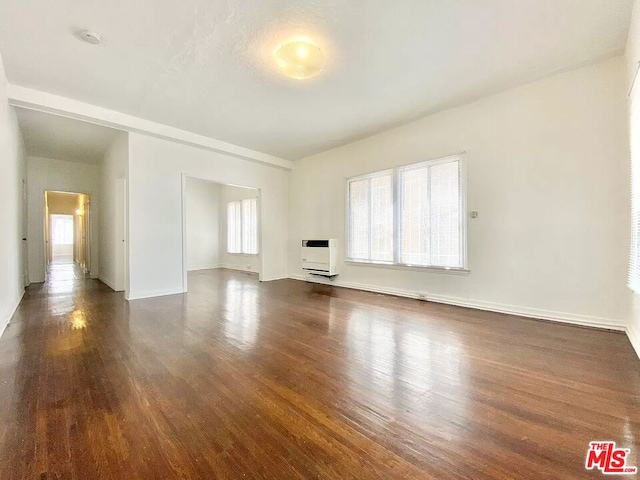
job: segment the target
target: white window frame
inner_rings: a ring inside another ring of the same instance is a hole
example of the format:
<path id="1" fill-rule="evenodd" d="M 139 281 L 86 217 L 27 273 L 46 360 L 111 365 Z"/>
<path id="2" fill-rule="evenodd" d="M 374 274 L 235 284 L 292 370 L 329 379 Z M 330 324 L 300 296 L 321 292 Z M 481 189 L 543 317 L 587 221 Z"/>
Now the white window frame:
<path id="1" fill-rule="evenodd" d="M 346 178 L 345 185 L 346 225 L 345 229 L 346 247 L 345 262 L 350 265 L 356 265 L 417 270 L 430 270 L 442 272 L 469 274 L 467 248 L 467 180 L 466 157 L 465 152 L 434 159 L 395 167 Z M 459 226 L 461 255 L 461 267 L 455 267 L 432 265 L 418 265 L 401 262 L 401 240 L 400 236 L 401 228 L 401 198 L 400 171 L 427 166 L 432 166 L 447 163 L 457 161 L 459 166 L 459 178 L 460 222 Z M 350 226 L 351 213 L 350 194 L 350 182 L 379 176 L 387 173 L 392 172 L 393 179 L 392 183 L 393 189 L 393 245 L 394 261 L 363 260 L 351 257 Z"/>
<path id="2" fill-rule="evenodd" d="M 227 254 L 231 255 L 254 256 L 259 255 L 260 248 L 259 235 L 259 225 L 258 200 L 256 196 L 255 198 L 251 198 L 227 202 L 227 206 L 226 231 L 227 231 L 226 248 Z M 244 226 L 244 207 L 243 203 L 247 202 L 252 201 L 256 203 L 256 222 L 255 226 L 256 234 L 256 252 L 249 253 L 245 251 L 245 236 L 246 234 Z M 229 207 L 232 204 L 239 204 L 239 208 L 240 236 L 239 240 L 240 250 L 239 252 L 231 252 L 228 238 L 229 224 L 229 215 L 228 217 Z"/>
<path id="3" fill-rule="evenodd" d="M 640 295 L 640 94 L 634 89 L 635 83 L 629 93 L 630 139 L 631 173 L 631 234 L 627 284 L 629 289 L 637 295 Z"/>
<path id="4" fill-rule="evenodd" d="M 353 177 L 347 179 L 346 197 L 347 207 L 347 216 L 346 220 L 347 224 L 347 246 L 346 250 L 347 254 L 347 261 L 359 263 L 372 263 L 389 265 L 393 265 L 395 261 L 374 260 L 370 260 L 351 257 L 350 226 L 351 213 L 350 208 L 350 193 L 349 189 L 352 181 L 378 178 L 391 174 L 392 178 L 392 198 L 395 199 L 396 180 L 397 182 L 396 173 L 393 169 L 387 169 Z M 396 221 L 395 202 L 392 208 L 394 209 L 393 226 L 395 231 Z M 396 257 L 396 253 L 397 247 L 395 243 L 395 234 L 393 239 L 394 260 Z M 368 193 L 369 202 L 369 206 L 371 209 L 370 198 L 371 192 L 370 189 Z M 369 215 L 369 231 L 371 228 L 371 215 Z M 371 255 L 371 237 L 368 250 Z"/>

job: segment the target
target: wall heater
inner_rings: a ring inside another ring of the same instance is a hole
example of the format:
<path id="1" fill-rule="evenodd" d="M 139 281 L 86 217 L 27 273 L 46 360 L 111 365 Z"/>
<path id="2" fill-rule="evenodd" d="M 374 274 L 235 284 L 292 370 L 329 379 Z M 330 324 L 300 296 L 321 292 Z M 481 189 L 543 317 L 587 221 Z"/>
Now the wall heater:
<path id="1" fill-rule="evenodd" d="M 302 267 L 303 271 L 310 274 L 330 277 L 337 275 L 337 239 L 327 239 L 323 240 L 302 240 Z"/>

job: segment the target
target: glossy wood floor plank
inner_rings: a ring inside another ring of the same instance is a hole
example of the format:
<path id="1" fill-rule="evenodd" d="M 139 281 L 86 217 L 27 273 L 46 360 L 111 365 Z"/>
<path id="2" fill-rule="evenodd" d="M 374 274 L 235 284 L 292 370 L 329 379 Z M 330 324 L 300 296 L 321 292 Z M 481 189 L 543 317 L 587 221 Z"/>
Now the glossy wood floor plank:
<path id="1" fill-rule="evenodd" d="M 46 284 L 31 286 L 0 343 L 0 478 L 153 479 L 192 478 L 354 479 L 435 478 L 602 478 L 601 473 L 584 470 L 585 454 L 590 440 L 613 440 L 632 451 L 628 464 L 640 466 L 640 365 L 625 335 L 288 280 L 260 284 L 253 275 L 223 270 L 205 271 L 189 274 L 189 294 L 126 302 L 122 295 L 82 275 L 70 265 L 55 264 Z"/>

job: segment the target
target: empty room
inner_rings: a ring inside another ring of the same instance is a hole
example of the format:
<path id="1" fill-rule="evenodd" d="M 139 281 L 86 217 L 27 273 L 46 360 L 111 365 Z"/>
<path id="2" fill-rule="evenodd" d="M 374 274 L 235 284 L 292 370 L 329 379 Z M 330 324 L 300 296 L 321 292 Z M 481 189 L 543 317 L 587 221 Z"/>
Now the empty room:
<path id="1" fill-rule="evenodd" d="M 0 441 L 0 479 L 533 479 L 640 478 L 640 0 L 402 0 L 398 1 L 192 0 L 173 2 L 0 0 Z"/>

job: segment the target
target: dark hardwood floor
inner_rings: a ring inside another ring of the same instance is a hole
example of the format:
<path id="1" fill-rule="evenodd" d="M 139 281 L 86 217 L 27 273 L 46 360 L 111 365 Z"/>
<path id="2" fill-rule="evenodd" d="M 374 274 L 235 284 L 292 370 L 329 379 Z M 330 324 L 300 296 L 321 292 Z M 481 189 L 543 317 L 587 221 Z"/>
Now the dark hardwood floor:
<path id="1" fill-rule="evenodd" d="M 0 479 L 226 479 L 259 478 L 387 479 L 426 478 L 443 479 L 520 478 L 543 479 L 603 478 L 599 471 L 585 471 L 584 464 L 589 440 L 612 440 L 631 450 L 629 464 L 640 466 L 640 364 L 625 335 L 288 280 L 260 284 L 253 275 L 223 270 L 189 274 L 190 294 L 126 302 L 122 294 L 77 273 L 71 266 L 55 265 L 48 283 L 30 286 L 14 318 L 0 340 Z"/>

